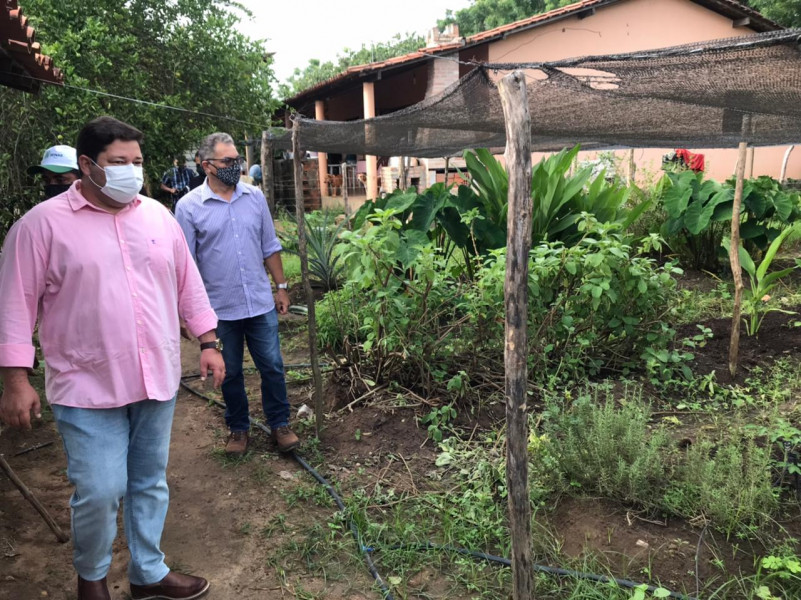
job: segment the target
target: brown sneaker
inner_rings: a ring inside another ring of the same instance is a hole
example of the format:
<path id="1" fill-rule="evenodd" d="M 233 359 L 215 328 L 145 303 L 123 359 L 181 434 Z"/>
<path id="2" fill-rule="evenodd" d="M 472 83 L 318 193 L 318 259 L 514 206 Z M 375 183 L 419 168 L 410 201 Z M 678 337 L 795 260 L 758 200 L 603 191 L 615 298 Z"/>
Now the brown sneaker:
<path id="1" fill-rule="evenodd" d="M 272 438 L 276 443 L 280 452 L 290 452 L 299 446 L 299 439 L 291 430 L 288 426 L 281 426 L 272 430 Z"/>
<path id="2" fill-rule="evenodd" d="M 131 599 L 136 600 L 193 600 L 205 596 L 209 589 L 210 585 L 208 581 L 202 578 L 178 573 L 171 571 L 166 577 L 156 584 L 146 585 L 130 584 Z"/>
<path id="3" fill-rule="evenodd" d="M 229 436 L 225 449 L 225 454 L 229 456 L 241 457 L 246 453 L 248 445 L 248 431 L 232 431 Z"/>

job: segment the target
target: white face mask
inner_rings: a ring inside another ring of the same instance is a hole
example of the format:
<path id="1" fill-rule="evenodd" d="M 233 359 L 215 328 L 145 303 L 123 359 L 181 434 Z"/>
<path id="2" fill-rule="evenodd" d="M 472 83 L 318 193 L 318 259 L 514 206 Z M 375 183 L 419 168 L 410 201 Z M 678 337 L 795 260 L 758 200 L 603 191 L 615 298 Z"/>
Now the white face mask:
<path id="1" fill-rule="evenodd" d="M 129 204 L 134 200 L 141 189 L 144 181 L 143 169 L 141 165 L 135 165 L 131 164 L 123 165 L 113 165 L 103 168 L 95 162 L 96 165 L 104 170 L 106 177 L 106 185 L 100 188 L 100 192 L 119 204 Z"/>

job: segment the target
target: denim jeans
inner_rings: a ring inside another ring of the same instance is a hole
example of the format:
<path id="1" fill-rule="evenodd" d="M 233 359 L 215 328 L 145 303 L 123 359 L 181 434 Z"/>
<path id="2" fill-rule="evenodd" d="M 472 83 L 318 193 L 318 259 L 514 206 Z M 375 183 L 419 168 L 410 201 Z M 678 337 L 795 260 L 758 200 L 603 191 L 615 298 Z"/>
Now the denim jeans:
<path id="1" fill-rule="evenodd" d="M 130 582 L 137 585 L 153 584 L 164 578 L 169 571 L 159 546 L 169 501 L 166 472 L 175 400 L 168 401 L 147 400 L 112 409 L 91 409 L 51 405 L 57 426 L 62 437 L 68 463 L 68 478 L 75 488 L 71 501 L 74 566 L 79 575 L 87 581 L 96 581 L 107 575 L 112 560 L 112 544 L 117 534 L 117 515 L 121 498 L 124 498 L 124 527 L 131 559 L 128 570 Z"/>
<path id="2" fill-rule="evenodd" d="M 261 376 L 262 407 L 269 426 L 274 429 L 288 424 L 290 412 L 287 396 L 283 362 L 279 343 L 277 310 L 254 317 L 231 321 L 219 320 L 216 332 L 223 345 L 222 352 L 226 370 L 226 375 L 222 385 L 222 393 L 226 405 L 225 418 L 228 428 L 232 431 L 248 431 L 250 426 L 249 411 L 243 371 L 244 345 L 245 340 L 253 360 Z"/>

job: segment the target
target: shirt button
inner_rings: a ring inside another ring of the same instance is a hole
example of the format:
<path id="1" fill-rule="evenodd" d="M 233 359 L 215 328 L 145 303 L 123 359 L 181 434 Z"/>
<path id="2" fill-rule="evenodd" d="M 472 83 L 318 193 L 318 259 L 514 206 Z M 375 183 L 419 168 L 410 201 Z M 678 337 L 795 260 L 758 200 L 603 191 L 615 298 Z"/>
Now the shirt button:
<path id="1" fill-rule="evenodd" d="M 142 324 L 141 320 L 137 320 L 136 323 L 137 325 L 141 325 Z"/>
<path id="2" fill-rule="evenodd" d="M 120 240 L 121 245 L 122 244 L 125 244 L 125 240 Z"/>
<path id="3" fill-rule="evenodd" d="M 140 352 L 144 354 L 145 352 L 146 354 L 146 349 L 144 348 L 139 349 L 142 351 Z"/>
<path id="4" fill-rule="evenodd" d="M 132 293 L 132 297 L 137 297 L 137 294 L 136 293 Z"/>
<path id="5" fill-rule="evenodd" d="M 131 271 L 131 268 L 130 267 L 126 267 L 127 272 L 128 271 Z"/>

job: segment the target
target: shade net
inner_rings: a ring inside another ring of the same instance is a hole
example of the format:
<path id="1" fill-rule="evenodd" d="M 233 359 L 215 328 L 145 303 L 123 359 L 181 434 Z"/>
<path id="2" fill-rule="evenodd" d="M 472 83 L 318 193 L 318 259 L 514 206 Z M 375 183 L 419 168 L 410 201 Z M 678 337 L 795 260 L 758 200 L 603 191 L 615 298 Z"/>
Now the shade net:
<path id="1" fill-rule="evenodd" d="M 344 122 L 299 119 L 300 145 L 304 150 L 388 156 L 444 157 L 475 147 L 501 149 L 506 145 L 504 118 L 497 81 L 510 71 L 524 71 L 531 122 L 532 151 L 554 151 L 580 142 L 583 149 L 630 147 L 735 147 L 741 140 L 755 146 L 790 144 L 801 140 L 801 30 L 786 30 L 636 53 L 587 57 L 541 63 L 501 63 L 477 65 L 475 69 L 442 93 L 400 111 L 372 119 Z M 273 134 L 276 147 L 291 148 L 291 132 Z"/>

